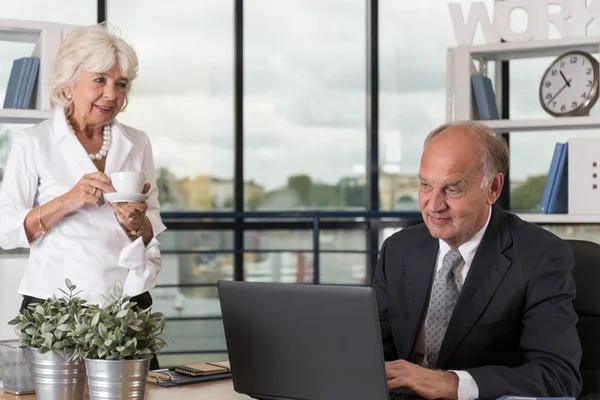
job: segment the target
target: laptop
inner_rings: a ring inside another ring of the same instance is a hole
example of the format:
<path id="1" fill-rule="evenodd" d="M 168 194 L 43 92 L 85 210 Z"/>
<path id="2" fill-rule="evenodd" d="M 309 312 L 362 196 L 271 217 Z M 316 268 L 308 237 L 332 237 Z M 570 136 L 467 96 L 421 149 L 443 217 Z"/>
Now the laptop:
<path id="1" fill-rule="evenodd" d="M 229 281 L 218 281 L 218 287 L 225 337 L 235 391 L 257 399 L 282 400 L 329 400 L 334 399 L 355 400 L 386 400 L 391 397 L 388 391 L 375 295 L 371 287 L 352 287 L 283 283 L 268 283 Z"/>

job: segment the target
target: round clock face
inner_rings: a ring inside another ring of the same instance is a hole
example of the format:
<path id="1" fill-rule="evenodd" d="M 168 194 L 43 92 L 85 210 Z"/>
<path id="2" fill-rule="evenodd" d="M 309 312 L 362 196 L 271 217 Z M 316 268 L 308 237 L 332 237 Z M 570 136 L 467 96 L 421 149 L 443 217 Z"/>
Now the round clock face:
<path id="1" fill-rule="evenodd" d="M 554 116 L 570 116 L 584 114 L 594 105 L 598 97 L 598 63 L 590 54 L 576 51 L 567 53 L 557 58 L 544 74 L 540 84 L 539 99 L 545 111 Z"/>

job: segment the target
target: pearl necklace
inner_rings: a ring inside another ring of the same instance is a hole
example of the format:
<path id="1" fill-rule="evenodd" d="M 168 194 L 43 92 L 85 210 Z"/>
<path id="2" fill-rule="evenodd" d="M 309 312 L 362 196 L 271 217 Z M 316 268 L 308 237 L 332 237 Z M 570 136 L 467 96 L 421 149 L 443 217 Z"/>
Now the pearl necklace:
<path id="1" fill-rule="evenodd" d="M 99 152 L 94 154 L 90 152 L 88 155 L 91 160 L 100 160 L 107 155 L 111 145 L 112 139 L 112 131 L 110 125 L 105 125 L 103 128 L 103 143 Z M 66 118 L 67 124 L 72 133 L 75 134 L 75 130 L 73 128 L 68 118 Z"/>

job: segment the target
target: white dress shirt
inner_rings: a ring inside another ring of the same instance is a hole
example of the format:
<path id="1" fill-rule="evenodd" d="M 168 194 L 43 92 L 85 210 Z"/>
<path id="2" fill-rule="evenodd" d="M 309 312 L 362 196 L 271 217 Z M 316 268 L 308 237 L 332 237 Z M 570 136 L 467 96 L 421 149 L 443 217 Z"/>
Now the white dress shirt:
<path id="1" fill-rule="evenodd" d="M 456 275 L 462 284 L 464 284 L 475 254 L 489 223 L 491 216 L 491 206 L 488 217 L 483 227 L 470 239 L 458 248 L 463 260 L 456 269 Z M 479 395 L 478 387 L 472 376 L 467 371 L 451 371 L 457 374 L 459 379 L 458 396 L 458 400 L 470 400 L 477 399 Z M 413 356 L 419 365 L 427 367 L 427 359 L 424 355 L 425 343 L 425 327 L 427 315 L 421 324 L 416 343 Z M 442 240 L 439 240 L 439 249 L 436 264 L 436 273 L 441 266 L 444 257 L 450 249 L 449 245 Z"/>
<path id="2" fill-rule="evenodd" d="M 29 243 L 24 227 L 25 218 L 32 209 L 68 192 L 87 173 L 97 172 L 96 167 L 79 141 L 67 126 L 64 110 L 58 106 L 52 118 L 15 134 L 0 193 L 0 245 L 3 249 L 30 248 L 28 263 L 18 290 L 19 294 L 45 299 L 55 294 L 60 297 L 59 289 L 65 289 L 64 281 L 67 277 L 82 291 L 79 296 L 94 304 L 103 304 L 117 282 L 122 284 L 125 293 L 132 296 L 145 292 L 154 286 L 162 264 L 157 236 L 166 229 L 160 218 L 156 180 L 151 144 L 145 133 L 113 121 L 111 125 L 113 140 L 106 159 L 105 173 L 109 176 L 113 172 L 133 170 L 144 172 L 150 186 L 147 215 L 155 236 L 146 247 L 141 237 L 132 242 L 107 203 L 99 207 L 88 205 L 66 216 L 50 228 L 48 233 Z"/>

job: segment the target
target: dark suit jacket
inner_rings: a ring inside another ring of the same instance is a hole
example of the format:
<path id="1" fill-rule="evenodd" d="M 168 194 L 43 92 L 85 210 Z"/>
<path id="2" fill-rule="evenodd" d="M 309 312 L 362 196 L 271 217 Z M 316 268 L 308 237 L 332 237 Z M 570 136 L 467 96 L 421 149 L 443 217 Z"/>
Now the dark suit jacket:
<path id="1" fill-rule="evenodd" d="M 577 396 L 582 388 L 579 370 L 582 352 L 576 326 L 578 318 L 572 305 L 575 294 L 575 286 L 571 273 L 574 263 L 572 252 L 568 244 L 553 234 L 533 224 L 526 222 L 494 205 L 490 222 L 475 255 L 444 338 L 438 358 L 438 368 L 448 370 L 467 370 L 478 384 L 480 398 L 495 398 L 505 395 L 522 395 L 543 397 L 562 396 Z M 389 237 L 383 244 L 373 283 L 377 298 L 385 360 L 410 359 L 418 333 L 427 309 L 439 244 L 438 239 L 433 238 L 424 224 L 402 230 Z"/>

